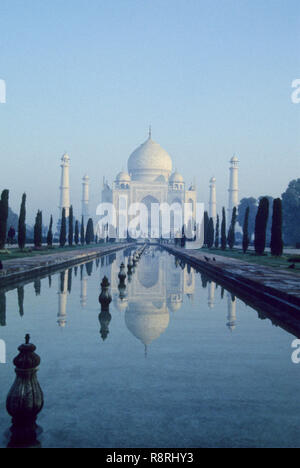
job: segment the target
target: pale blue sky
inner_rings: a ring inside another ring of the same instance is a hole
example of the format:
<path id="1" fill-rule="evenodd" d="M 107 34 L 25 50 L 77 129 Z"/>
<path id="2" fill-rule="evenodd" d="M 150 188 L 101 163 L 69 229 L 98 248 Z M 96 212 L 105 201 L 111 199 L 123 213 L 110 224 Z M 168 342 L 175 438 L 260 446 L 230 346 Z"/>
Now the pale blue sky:
<path id="1" fill-rule="evenodd" d="M 300 177 L 300 106 L 291 103 L 291 82 L 300 76 L 300 0 L 62 0 L 0 0 L 0 77 L 7 82 L 7 105 L 0 104 L 0 146 L 1 170 L 0 187 L 11 189 L 11 206 L 18 212 L 22 192 L 27 191 L 30 219 L 38 208 L 43 209 L 45 216 L 58 213 L 60 157 L 67 150 L 71 158 L 71 196 L 76 214 L 80 215 L 81 179 L 86 171 L 91 177 L 92 210 L 99 201 L 103 174 L 111 181 L 119 170 L 126 167 L 129 154 L 146 139 L 149 122 L 153 128 L 153 136 L 172 156 L 175 165 L 189 183 L 196 176 L 199 201 L 208 201 L 208 180 L 213 174 L 217 179 L 218 203 L 227 205 L 228 161 L 235 151 L 240 157 L 240 196 L 280 195 L 292 178 Z"/>

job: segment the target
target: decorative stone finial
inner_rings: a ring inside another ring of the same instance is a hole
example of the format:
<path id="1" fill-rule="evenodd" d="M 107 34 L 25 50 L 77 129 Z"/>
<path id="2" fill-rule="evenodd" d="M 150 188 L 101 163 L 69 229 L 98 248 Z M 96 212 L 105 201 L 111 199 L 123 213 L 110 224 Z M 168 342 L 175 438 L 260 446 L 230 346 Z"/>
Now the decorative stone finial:
<path id="1" fill-rule="evenodd" d="M 40 358 L 35 352 L 36 346 L 30 343 L 30 336 L 28 333 L 25 338 L 25 343 L 18 348 L 19 353 L 13 361 L 15 367 L 16 377 L 15 381 L 8 394 L 6 403 L 6 407 L 8 412 L 12 418 L 13 425 L 11 429 L 12 436 L 10 446 L 27 446 L 36 442 L 36 428 L 37 430 L 36 420 L 39 413 L 43 409 L 44 400 L 43 393 L 37 379 L 37 373 L 40 362 Z"/>

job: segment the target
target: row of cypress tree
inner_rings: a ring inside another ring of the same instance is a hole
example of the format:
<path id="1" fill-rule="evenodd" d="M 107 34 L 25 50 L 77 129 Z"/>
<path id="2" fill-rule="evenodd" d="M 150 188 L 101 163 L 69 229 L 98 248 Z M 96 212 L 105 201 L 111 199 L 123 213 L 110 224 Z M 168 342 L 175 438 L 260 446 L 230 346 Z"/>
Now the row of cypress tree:
<path id="1" fill-rule="evenodd" d="M 204 244 L 209 248 L 216 247 L 225 250 L 227 245 L 232 250 L 235 244 L 235 229 L 237 218 L 237 209 L 234 207 L 228 232 L 226 235 L 226 219 L 225 208 L 223 207 L 222 212 L 221 233 L 220 230 L 220 219 L 218 214 L 215 229 L 213 219 L 209 217 L 206 211 L 204 215 Z M 255 235 L 254 244 L 256 255 L 263 255 L 266 247 L 266 233 L 269 214 L 269 201 L 267 197 L 263 197 L 260 201 L 256 217 L 255 226 Z M 281 256 L 283 252 L 282 227 L 282 202 L 280 198 L 276 198 L 273 203 L 271 239 L 270 247 L 272 256 Z M 243 227 L 243 240 L 242 242 L 243 252 L 246 253 L 249 247 L 250 242 L 249 229 L 249 218 L 250 206 L 246 209 Z"/>
<path id="2" fill-rule="evenodd" d="M 9 190 L 6 189 L 1 192 L 0 207 L 0 250 L 5 248 L 7 232 L 7 224 L 9 208 Z M 25 208 L 26 200 L 26 194 L 23 194 L 22 199 L 19 218 L 18 225 L 18 244 L 21 249 L 23 249 L 25 245 L 26 239 L 26 226 L 25 222 L 26 216 L 26 206 Z"/>
<path id="3" fill-rule="evenodd" d="M 79 224 L 78 220 L 75 220 L 75 230 L 74 227 L 74 222 L 73 207 L 71 206 L 69 211 L 68 224 L 68 242 L 69 246 L 73 246 L 73 241 L 77 246 L 80 242 L 82 246 L 86 243 L 88 245 L 92 243 L 95 239 L 93 221 L 91 218 L 88 221 L 87 226 L 85 231 L 84 220 L 82 216 L 80 234 L 80 239 L 79 236 Z M 59 238 L 60 247 L 65 247 L 67 240 L 67 224 L 66 211 L 63 207 L 62 214 L 60 233 L 60 240 Z"/>
<path id="4" fill-rule="evenodd" d="M 68 243 L 71 247 L 74 242 L 77 246 L 80 242 L 83 246 L 86 242 L 87 245 L 95 241 L 93 221 L 90 217 L 88 221 L 86 231 L 84 225 L 84 219 L 82 218 L 80 232 L 79 231 L 79 221 L 75 220 L 75 230 L 74 227 L 74 221 L 73 208 L 71 205 L 68 220 Z M 5 248 L 7 237 L 7 223 L 9 208 L 9 190 L 6 189 L 2 191 L 0 201 L 0 250 Z M 20 249 L 24 249 L 26 242 L 26 194 L 23 194 L 20 209 L 18 224 L 18 244 Z M 42 240 L 43 236 L 42 231 L 42 211 L 38 210 L 35 220 L 34 231 L 34 244 L 36 248 L 42 247 Z M 67 241 L 67 222 L 65 209 L 63 209 L 62 214 L 60 237 L 60 246 L 64 247 Z M 51 214 L 47 237 L 47 244 L 50 248 L 53 243 L 53 217 Z"/>

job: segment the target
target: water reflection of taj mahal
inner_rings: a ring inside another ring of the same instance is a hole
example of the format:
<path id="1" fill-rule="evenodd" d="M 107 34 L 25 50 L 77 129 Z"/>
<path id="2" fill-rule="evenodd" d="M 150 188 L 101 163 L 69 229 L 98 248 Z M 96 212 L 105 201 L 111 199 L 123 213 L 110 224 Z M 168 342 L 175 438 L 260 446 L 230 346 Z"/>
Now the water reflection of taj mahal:
<path id="1" fill-rule="evenodd" d="M 127 270 L 128 257 L 121 251 L 96 260 L 96 269 L 101 265 L 100 281 L 106 274 L 111 284 L 111 292 L 113 300 L 113 307 L 118 310 L 124 315 L 125 325 L 132 335 L 142 342 L 145 348 L 162 335 L 168 328 L 172 314 L 180 310 L 184 301 L 184 295 L 193 302 L 196 284 L 196 274 L 195 270 L 166 252 L 162 253 L 158 248 L 153 247 L 146 249 L 139 262 L 134 273 L 126 278 L 126 287 L 122 292 L 119 286 L 118 275 L 121 263 L 124 262 Z M 72 268 L 58 275 L 59 284 L 58 295 L 59 302 L 58 317 L 58 323 L 61 328 L 65 327 L 67 323 L 67 298 L 72 286 Z M 82 310 L 87 307 L 89 278 L 93 270 L 93 262 L 74 268 L 75 276 L 80 275 L 80 302 Z M 227 318 L 227 326 L 229 330 L 234 331 L 236 324 L 236 298 L 227 292 L 228 313 Z M 201 273 L 202 287 L 207 288 L 209 309 L 213 309 L 215 305 L 215 296 L 217 284 Z M 105 314 L 100 317 L 101 329 L 101 336 L 105 340 L 110 332 L 112 315 Z"/>
<path id="2" fill-rule="evenodd" d="M 118 260 L 111 265 L 111 288 L 114 304 L 117 309 L 125 313 L 125 322 L 127 327 L 132 334 L 143 343 L 146 347 L 155 340 L 167 329 L 170 319 L 170 313 L 178 311 L 182 307 L 184 293 L 193 298 L 195 286 L 195 274 L 193 270 L 188 270 L 185 266 L 184 270 L 176 266 L 174 257 L 170 255 L 161 255 L 158 250 L 151 249 L 146 251 L 141 258 L 136 271 L 133 275 L 130 282 L 127 281 L 126 296 L 123 300 L 119 299 L 118 276 L 120 262 Z"/>

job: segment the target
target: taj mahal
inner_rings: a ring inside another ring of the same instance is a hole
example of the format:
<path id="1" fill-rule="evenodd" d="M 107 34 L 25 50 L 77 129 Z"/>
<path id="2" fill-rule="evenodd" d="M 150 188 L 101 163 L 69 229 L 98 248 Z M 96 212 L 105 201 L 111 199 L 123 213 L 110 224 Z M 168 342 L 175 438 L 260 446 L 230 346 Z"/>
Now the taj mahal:
<path id="1" fill-rule="evenodd" d="M 192 230 L 197 227 L 195 221 L 197 217 L 197 192 L 195 183 L 187 184 L 180 172 L 174 169 L 172 158 L 164 148 L 152 139 L 152 132 L 150 126 L 148 139 L 132 152 L 128 159 L 127 166 L 127 171 L 120 171 L 111 184 L 103 176 L 103 186 L 99 198 L 99 202 L 113 206 L 116 214 L 115 225 L 99 224 L 97 234 L 99 238 L 112 237 L 121 238 L 117 227 L 120 223 L 120 218 L 125 216 L 127 226 L 133 218 L 129 208 L 136 204 L 143 204 L 148 214 L 148 220 L 151 220 L 152 213 L 150 208 L 154 205 L 173 207 L 179 207 L 183 223 L 187 225 L 185 207 L 189 206 L 188 219 L 192 221 Z M 61 159 L 61 176 L 59 214 L 60 219 L 63 208 L 68 216 L 70 205 L 70 182 L 69 178 L 70 158 L 65 152 Z M 229 194 L 227 212 L 230 221 L 233 209 L 239 205 L 238 168 L 239 158 L 235 155 L 230 159 L 229 176 Z M 165 232 L 160 218 L 156 232 L 157 236 L 153 234 L 151 221 L 146 225 L 141 233 L 140 238 L 153 238 L 162 237 L 166 238 L 180 237 L 181 233 L 175 225 L 174 220 L 174 214 L 169 211 L 170 223 L 169 231 Z M 89 188 L 90 178 L 85 174 L 82 180 L 82 200 L 81 213 L 85 226 L 90 216 L 89 201 Z M 207 210 L 210 218 L 216 223 L 217 213 L 217 201 L 216 178 L 212 177 L 208 182 L 209 196 L 209 205 Z M 110 228 L 114 231 L 114 235 L 109 235 Z"/>
<path id="2" fill-rule="evenodd" d="M 191 203 L 192 215 L 195 219 L 197 196 L 195 184 L 192 184 L 187 186 L 181 174 L 175 170 L 173 172 L 173 162 L 168 152 L 152 139 L 150 127 L 148 139 L 136 149 L 133 151 L 128 160 L 128 172 L 120 171 L 111 187 L 104 179 L 102 194 L 102 203 L 111 203 L 116 207 L 117 217 L 120 209 L 120 200 L 125 198 L 127 207 L 135 203 L 143 203 L 147 208 L 150 215 L 151 204 L 161 204 L 166 203 L 170 206 L 174 204 L 179 204 L 183 210 L 184 203 Z M 151 237 L 150 226 L 147 233 L 144 233 L 144 237 Z M 160 226 L 160 234 L 166 234 L 161 232 Z"/>

